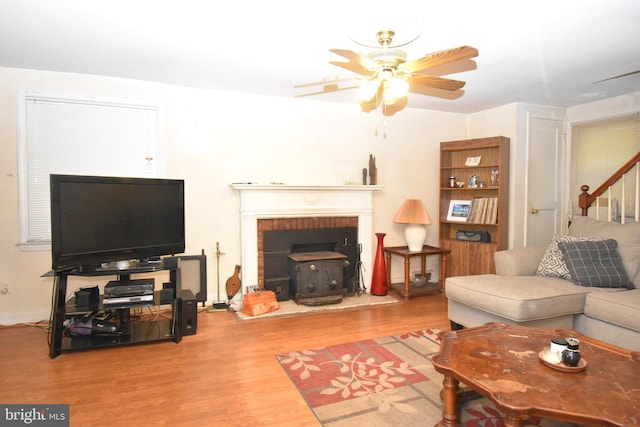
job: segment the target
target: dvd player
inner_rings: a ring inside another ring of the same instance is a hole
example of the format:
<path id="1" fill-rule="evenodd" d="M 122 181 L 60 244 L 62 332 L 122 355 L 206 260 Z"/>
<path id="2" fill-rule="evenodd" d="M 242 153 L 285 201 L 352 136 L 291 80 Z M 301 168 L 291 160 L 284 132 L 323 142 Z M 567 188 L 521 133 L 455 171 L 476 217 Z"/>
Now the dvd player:
<path id="1" fill-rule="evenodd" d="M 149 296 L 153 297 L 155 282 L 155 278 L 149 278 L 145 279 L 130 280 L 118 281 L 111 281 L 106 284 L 104 291 L 104 299 L 117 298 L 137 297 L 142 296 Z"/>
<path id="2" fill-rule="evenodd" d="M 103 298 L 103 305 L 107 306 L 113 304 L 128 304 L 153 301 L 154 295 L 142 295 L 138 296 L 127 296 L 121 297 Z"/>

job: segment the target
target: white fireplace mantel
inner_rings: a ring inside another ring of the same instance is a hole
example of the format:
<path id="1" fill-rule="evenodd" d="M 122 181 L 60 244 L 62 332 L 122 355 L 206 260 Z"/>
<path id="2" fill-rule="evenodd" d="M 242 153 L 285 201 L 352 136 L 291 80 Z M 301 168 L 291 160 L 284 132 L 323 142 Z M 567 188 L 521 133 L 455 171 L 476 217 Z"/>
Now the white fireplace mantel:
<path id="1" fill-rule="evenodd" d="M 231 184 L 231 188 L 238 192 L 241 229 L 241 256 L 243 292 L 247 293 L 247 288 L 258 286 L 258 241 L 257 220 L 265 218 L 282 218 L 332 216 L 358 216 L 358 243 L 362 246 L 361 259 L 363 264 L 366 284 L 367 276 L 372 270 L 374 237 L 372 228 L 373 192 L 381 190 L 382 186 L 366 185 L 323 186 L 299 185 L 287 185 Z"/>

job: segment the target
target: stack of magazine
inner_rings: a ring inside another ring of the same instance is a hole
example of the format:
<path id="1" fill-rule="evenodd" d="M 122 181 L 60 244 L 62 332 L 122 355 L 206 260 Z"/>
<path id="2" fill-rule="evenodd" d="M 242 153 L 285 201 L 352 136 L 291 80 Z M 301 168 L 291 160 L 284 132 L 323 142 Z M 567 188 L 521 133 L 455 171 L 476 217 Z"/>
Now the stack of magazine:
<path id="1" fill-rule="evenodd" d="M 475 197 L 472 201 L 467 218 L 467 223 L 484 224 L 497 224 L 498 202 L 498 197 Z"/>

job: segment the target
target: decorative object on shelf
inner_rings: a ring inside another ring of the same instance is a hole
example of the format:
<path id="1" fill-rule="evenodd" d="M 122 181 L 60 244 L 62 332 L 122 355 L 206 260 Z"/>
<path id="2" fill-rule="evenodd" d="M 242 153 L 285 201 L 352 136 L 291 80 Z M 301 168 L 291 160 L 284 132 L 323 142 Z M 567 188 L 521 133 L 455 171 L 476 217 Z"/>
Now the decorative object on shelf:
<path id="1" fill-rule="evenodd" d="M 367 185 L 367 178 L 368 172 L 367 168 L 363 168 L 362 171 L 362 185 Z"/>
<path id="2" fill-rule="evenodd" d="M 450 176 L 448 186 L 451 188 L 456 188 L 456 177 L 454 176 Z"/>
<path id="3" fill-rule="evenodd" d="M 477 188 L 479 184 L 479 176 L 474 174 L 469 177 L 468 183 L 468 187 L 471 188 Z"/>
<path id="4" fill-rule="evenodd" d="M 467 157 L 467 158 L 465 162 L 465 166 L 478 166 L 480 163 L 482 156 L 474 156 L 470 157 Z"/>
<path id="5" fill-rule="evenodd" d="M 447 217 L 447 221 L 466 222 L 472 202 L 471 200 L 451 200 L 449 206 Z"/>
<path id="6" fill-rule="evenodd" d="M 394 223 L 408 224 L 405 230 L 405 238 L 407 242 L 408 249 L 413 252 L 422 250 L 427 234 L 427 230 L 425 226 L 432 223 L 432 222 L 422 202 L 418 199 L 406 199 L 397 213 L 393 220 Z"/>
<path id="7" fill-rule="evenodd" d="M 371 295 L 382 296 L 387 295 L 388 289 L 386 278 L 386 267 L 384 253 L 384 245 L 383 240 L 387 233 L 375 233 L 377 240 L 377 249 L 374 261 L 370 291 Z"/>
<path id="8" fill-rule="evenodd" d="M 493 168 L 491 171 L 491 175 L 490 180 L 491 186 L 494 187 L 498 185 L 499 177 L 499 169 L 497 168 Z"/>
<path id="9" fill-rule="evenodd" d="M 369 157 L 369 184 L 372 185 L 377 185 L 377 168 L 375 162 L 375 156 L 371 155 Z"/>

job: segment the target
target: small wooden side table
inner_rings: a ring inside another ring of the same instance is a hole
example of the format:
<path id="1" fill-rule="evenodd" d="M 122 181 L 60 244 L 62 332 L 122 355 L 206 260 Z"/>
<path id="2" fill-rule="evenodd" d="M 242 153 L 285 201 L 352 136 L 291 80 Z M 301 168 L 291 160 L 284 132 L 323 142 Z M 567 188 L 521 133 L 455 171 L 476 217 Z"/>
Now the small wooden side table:
<path id="1" fill-rule="evenodd" d="M 422 295 L 438 293 L 443 292 L 446 269 L 447 255 L 451 252 L 450 249 L 444 249 L 428 245 L 424 245 L 420 251 L 409 251 L 407 246 L 389 247 L 384 247 L 384 251 L 386 258 L 386 264 L 387 284 L 389 288 L 406 298 Z M 424 277 L 426 270 L 426 256 L 438 256 L 440 264 L 438 282 L 434 283 L 426 283 L 421 286 L 411 286 L 410 269 L 410 259 L 413 257 L 421 257 L 421 273 Z M 404 260 L 404 283 L 391 283 L 391 255 L 403 256 Z"/>

